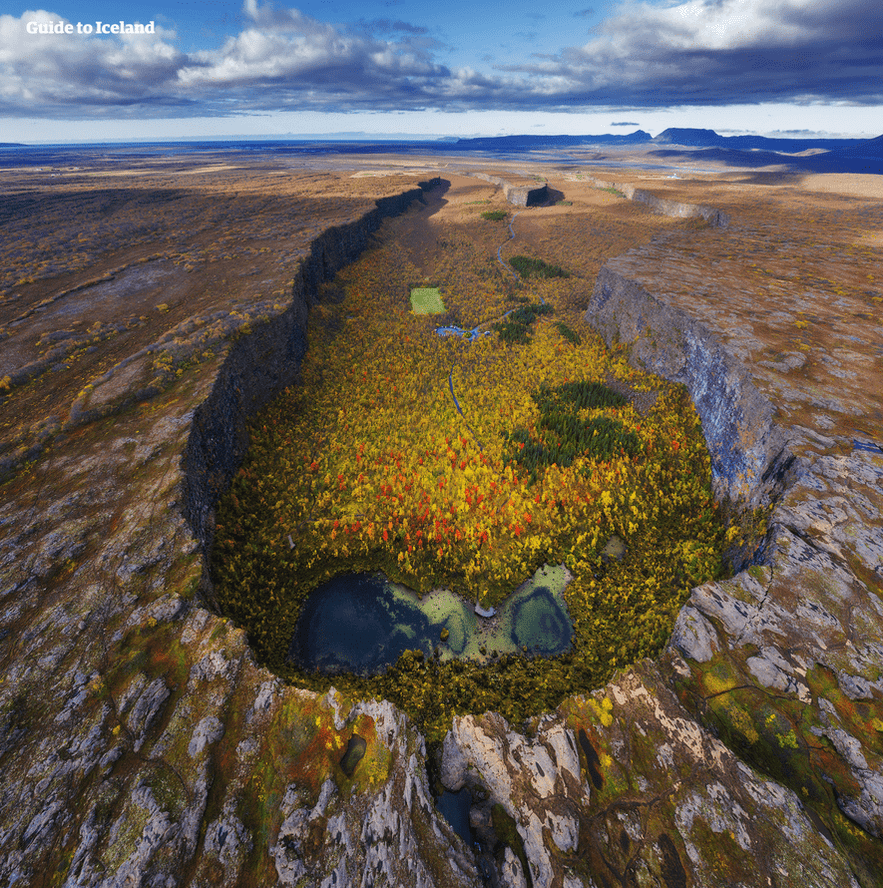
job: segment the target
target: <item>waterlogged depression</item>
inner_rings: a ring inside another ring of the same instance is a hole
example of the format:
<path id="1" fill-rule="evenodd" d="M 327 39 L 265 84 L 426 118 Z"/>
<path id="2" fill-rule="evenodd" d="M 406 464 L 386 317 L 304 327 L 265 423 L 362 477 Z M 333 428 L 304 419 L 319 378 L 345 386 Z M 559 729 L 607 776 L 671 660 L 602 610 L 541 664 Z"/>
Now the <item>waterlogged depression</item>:
<path id="1" fill-rule="evenodd" d="M 422 598 L 406 586 L 389 581 L 383 574 L 344 574 L 318 587 L 304 603 L 286 658 L 294 665 L 331 674 L 342 672 L 380 674 L 407 650 L 421 650 L 427 658 L 437 650 L 440 659 L 463 658 L 479 662 L 516 652 L 550 655 L 566 652 L 570 647 L 574 629 L 562 594 L 571 576 L 564 566 L 544 566 L 502 603 L 490 620 L 476 615 L 474 608 L 450 590 L 437 588 Z"/>

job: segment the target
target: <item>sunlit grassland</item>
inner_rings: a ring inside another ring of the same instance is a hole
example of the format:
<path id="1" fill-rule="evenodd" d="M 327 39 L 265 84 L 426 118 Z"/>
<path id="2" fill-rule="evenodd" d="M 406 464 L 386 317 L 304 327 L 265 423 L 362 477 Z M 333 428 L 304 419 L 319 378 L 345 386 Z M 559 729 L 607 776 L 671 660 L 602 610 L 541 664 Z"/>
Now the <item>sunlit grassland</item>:
<path id="1" fill-rule="evenodd" d="M 412 310 L 417 314 L 431 314 L 444 312 L 445 307 L 438 289 L 436 288 L 415 288 L 411 290 L 411 302 Z"/>
<path id="2" fill-rule="evenodd" d="M 595 688 L 618 668 L 659 651 L 690 588 L 720 574 L 724 534 L 712 501 L 709 460 L 696 414 L 683 389 L 633 370 L 622 351 L 610 353 L 577 311 L 560 308 L 535 320 L 527 343 L 507 344 L 491 331 L 491 324 L 513 306 L 513 294 L 555 306 L 558 287 L 565 305 L 573 301 L 571 278 L 510 283 L 469 243 L 445 248 L 432 270 L 434 283 L 443 284 L 447 315 L 421 316 L 410 312 L 409 285 L 418 271 L 392 242 L 377 246 L 338 276 L 345 300 L 314 307 L 301 384 L 284 392 L 255 420 L 248 458 L 219 507 L 213 567 L 221 607 L 247 628 L 259 656 L 274 670 L 317 690 L 331 685 L 360 694 L 382 694 L 407 710 L 433 739 L 441 736 L 454 713 L 495 709 L 514 721 L 555 706 L 565 694 Z M 572 651 L 556 658 L 506 657 L 481 665 L 406 654 L 381 677 L 323 676 L 299 672 L 284 661 L 300 606 L 313 587 L 341 572 L 377 569 L 423 593 L 442 586 L 487 606 L 497 603 L 545 563 L 566 564 L 574 576 L 565 594 L 575 629 Z M 632 395 L 624 405 L 577 410 L 578 422 L 617 429 L 631 445 L 599 459 L 583 451 L 568 465 L 525 466 L 516 448 L 551 439 L 541 424 L 540 394 L 577 381 L 597 381 Z M 436 326 L 453 320 L 490 331 L 475 341 L 437 335 Z M 614 534 L 626 543 L 623 561 L 607 559 L 602 550 Z M 636 410 L 634 393 L 646 393 Z"/>

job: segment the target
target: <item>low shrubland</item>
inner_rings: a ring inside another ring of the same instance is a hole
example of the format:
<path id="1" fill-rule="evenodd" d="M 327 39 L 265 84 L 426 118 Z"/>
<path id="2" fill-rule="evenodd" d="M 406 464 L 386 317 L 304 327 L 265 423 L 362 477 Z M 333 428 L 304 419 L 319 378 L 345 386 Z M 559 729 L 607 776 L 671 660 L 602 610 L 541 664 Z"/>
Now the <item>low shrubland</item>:
<path id="1" fill-rule="evenodd" d="M 556 705 L 564 695 L 597 687 L 618 668 L 659 651 L 691 586 L 720 575 L 724 535 L 712 498 L 710 464 L 695 411 L 683 389 L 632 369 L 622 351 L 609 352 L 575 311 L 562 311 L 573 335 L 565 340 L 543 303 L 526 304 L 534 334 L 524 342 L 437 336 L 434 318 L 409 313 L 403 276 L 413 274 L 394 243 L 380 244 L 337 277 L 345 299 L 313 309 L 309 350 L 302 366 L 302 383 L 282 393 L 254 422 L 247 459 L 219 506 L 213 568 L 221 608 L 247 629 L 258 656 L 274 670 L 305 686 L 385 696 L 410 713 L 431 738 L 441 738 L 455 713 L 495 710 L 514 721 Z M 564 593 L 574 626 L 573 649 L 557 657 L 504 656 L 483 664 L 426 657 L 422 651 L 407 652 L 381 676 L 321 675 L 297 669 L 285 660 L 293 628 L 305 597 L 325 580 L 344 572 L 376 569 L 422 593 L 444 586 L 487 607 L 499 602 L 543 564 L 566 564 L 574 577 Z M 488 324 L 505 311 L 506 294 L 485 286 L 466 293 L 446 282 L 446 304 L 468 307 L 477 322 Z M 626 545 L 623 559 L 609 558 L 604 549 L 614 535 Z M 639 413 L 629 392 L 655 392 L 640 399 L 653 405 Z"/>

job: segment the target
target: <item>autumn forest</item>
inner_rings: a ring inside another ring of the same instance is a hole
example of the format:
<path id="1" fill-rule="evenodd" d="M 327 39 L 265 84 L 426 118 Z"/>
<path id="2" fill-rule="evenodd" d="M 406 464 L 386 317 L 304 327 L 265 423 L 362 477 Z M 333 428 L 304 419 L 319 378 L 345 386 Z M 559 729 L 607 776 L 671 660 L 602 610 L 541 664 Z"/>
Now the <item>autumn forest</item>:
<path id="1" fill-rule="evenodd" d="M 305 686 L 387 697 L 408 712 L 432 740 L 442 737 L 454 714 L 494 709 L 513 722 L 555 707 L 564 695 L 597 687 L 624 665 L 658 653 L 669 635 L 677 612 L 692 586 L 721 575 L 728 534 L 713 503 L 709 461 L 698 419 L 684 389 L 632 368 L 623 349 L 608 350 L 582 314 L 593 282 L 577 267 L 568 268 L 566 250 L 536 256 L 537 241 L 518 241 L 530 212 L 486 212 L 491 201 L 476 201 L 450 221 L 422 206 L 385 223 L 369 250 L 324 287 L 310 315 L 309 344 L 299 383 L 280 394 L 253 422 L 248 456 L 219 508 L 212 572 L 222 609 L 245 627 L 258 656 L 278 673 Z M 477 662 L 406 652 L 380 676 L 324 675 L 299 669 L 284 658 L 301 606 L 312 590 L 331 577 L 353 571 L 379 571 L 423 594 L 441 586 L 490 609 L 545 564 L 565 564 L 573 577 L 564 594 L 574 628 L 571 650 L 551 658 L 518 653 Z M 410 293 L 416 288 L 438 288 L 444 312 L 412 312 Z"/>

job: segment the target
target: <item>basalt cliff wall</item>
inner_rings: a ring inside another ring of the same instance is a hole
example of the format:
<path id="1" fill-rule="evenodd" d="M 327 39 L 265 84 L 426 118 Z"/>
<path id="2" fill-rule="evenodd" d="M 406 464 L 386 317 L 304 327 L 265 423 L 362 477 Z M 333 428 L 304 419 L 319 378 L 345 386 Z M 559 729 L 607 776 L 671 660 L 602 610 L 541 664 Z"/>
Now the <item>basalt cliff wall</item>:
<path id="1" fill-rule="evenodd" d="M 661 197 L 643 189 L 638 189 L 632 184 L 599 179 L 594 177 L 586 177 L 588 181 L 600 188 L 616 191 L 626 198 L 647 205 L 650 210 L 659 214 L 677 218 L 700 218 L 713 227 L 728 228 L 730 220 L 728 214 L 717 208 L 710 206 L 683 202 Z"/>
<path id="2" fill-rule="evenodd" d="M 640 285 L 607 265 L 600 270 L 586 314 L 610 347 L 614 342 L 629 343 L 631 361 L 644 369 L 686 386 L 700 418 L 711 457 L 716 497 L 756 507 L 780 494 L 795 460 L 786 448 L 787 434 L 773 422 L 774 406 L 757 390 L 747 369 L 732 357 L 710 331 L 682 311 L 662 302 Z"/>
<path id="3" fill-rule="evenodd" d="M 402 194 L 377 200 L 375 208 L 357 220 L 326 230 L 312 243 L 309 254 L 301 263 L 292 284 L 290 305 L 286 310 L 248 334 L 237 338 L 219 371 L 209 396 L 195 411 L 186 449 L 185 511 L 206 555 L 212 541 L 215 504 L 237 469 L 248 446 L 247 421 L 275 394 L 298 379 L 300 362 L 307 348 L 307 323 L 310 306 L 315 302 L 320 284 L 332 278 L 337 271 L 357 258 L 384 219 L 401 213 L 426 190 L 437 185 L 440 180 L 434 179 Z"/>
<path id="4" fill-rule="evenodd" d="M 548 187 L 546 183 L 539 185 L 530 185 L 513 182 L 504 178 L 478 172 L 469 172 L 463 171 L 463 174 L 486 181 L 497 186 L 502 189 L 505 199 L 510 203 L 516 206 L 527 207 L 540 205 L 548 199 Z"/>
<path id="5" fill-rule="evenodd" d="M 423 193 L 416 189 L 377 202 L 375 210 L 319 236 L 301 263 L 288 303 L 241 321 L 218 362 L 155 398 L 152 408 L 120 413 L 82 431 L 75 456 L 60 446 L 30 471 L 38 501 L 0 503 L 4 547 L 0 561 L 0 639 L 4 668 L 0 691 L 0 883 L 24 885 L 68 884 L 77 886 L 315 884 L 475 885 L 480 882 L 475 863 L 431 801 L 424 742 L 405 717 L 386 702 L 344 700 L 334 691 L 322 697 L 284 684 L 255 664 L 244 633 L 211 609 L 205 574 L 216 502 L 248 447 L 246 421 L 281 387 L 295 381 L 306 344 L 306 320 L 320 284 L 357 256 L 385 217 L 401 212 Z"/>
<path id="6" fill-rule="evenodd" d="M 877 731 L 883 724 L 883 536 L 883 452 L 845 440 L 820 457 L 793 456 L 803 432 L 776 424 L 774 407 L 754 383 L 751 372 L 729 353 L 722 338 L 630 277 L 642 250 L 636 247 L 622 268 L 612 259 L 600 272 L 585 316 L 610 343 L 627 344 L 632 362 L 686 386 L 700 415 L 712 459 L 716 495 L 767 521 L 762 544 L 739 550 L 735 577 L 695 588 L 678 615 L 670 643 L 658 661 L 638 663 L 592 694 L 572 698 L 519 733 L 494 714 L 456 719 L 443 747 L 441 778 L 448 790 L 470 787 L 478 793 L 472 819 L 483 847 L 493 843 L 494 805 L 512 819 L 517 836 L 502 856 L 503 885 L 767 885 L 801 880 L 806 885 L 881 885 L 883 869 L 883 761 Z M 701 216 L 721 228 L 726 214 L 685 212 L 665 201 L 657 211 Z"/>

